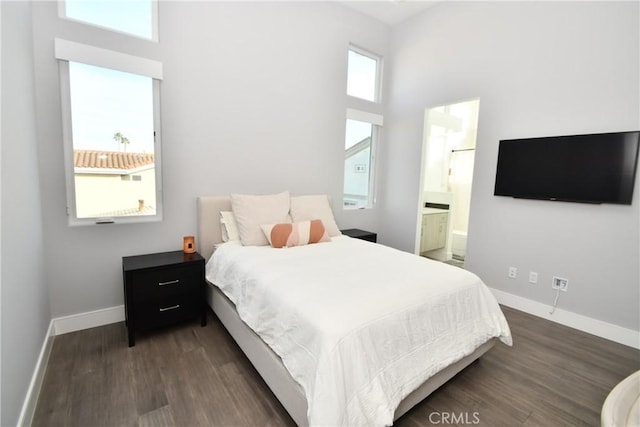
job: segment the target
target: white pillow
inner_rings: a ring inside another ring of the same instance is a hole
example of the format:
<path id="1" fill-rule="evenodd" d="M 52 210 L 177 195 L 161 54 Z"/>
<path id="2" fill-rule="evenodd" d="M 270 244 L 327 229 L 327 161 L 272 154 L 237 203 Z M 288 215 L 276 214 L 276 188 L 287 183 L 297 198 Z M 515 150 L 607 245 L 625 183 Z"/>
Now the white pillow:
<path id="1" fill-rule="evenodd" d="M 291 215 L 293 222 L 298 222 L 307 220 L 320 219 L 324 225 L 327 232 L 330 237 L 342 235 L 335 221 L 329 200 L 328 195 L 305 195 L 301 196 L 291 196 Z"/>
<path id="2" fill-rule="evenodd" d="M 290 200 L 290 196 L 288 191 L 277 194 L 267 195 L 251 195 L 231 194 L 231 198 L 233 213 L 235 217 L 240 238 L 243 245 L 248 246 L 263 246 L 270 245 L 261 228 L 261 224 L 282 223 L 292 222 L 289 214 Z"/>
<path id="3" fill-rule="evenodd" d="M 222 239 L 223 242 L 233 241 L 236 240 L 240 240 L 237 224 L 234 214 L 230 211 L 220 211 L 220 219 Z"/>

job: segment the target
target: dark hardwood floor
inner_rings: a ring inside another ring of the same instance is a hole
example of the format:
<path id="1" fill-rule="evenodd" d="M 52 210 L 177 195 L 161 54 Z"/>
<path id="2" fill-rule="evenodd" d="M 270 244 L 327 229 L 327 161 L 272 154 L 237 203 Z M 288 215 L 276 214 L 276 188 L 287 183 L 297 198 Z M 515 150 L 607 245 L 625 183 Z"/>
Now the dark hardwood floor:
<path id="1" fill-rule="evenodd" d="M 214 315 L 210 312 L 208 325 L 202 328 L 195 322 L 138 336 L 135 347 L 128 348 L 124 322 L 56 336 L 32 425 L 41 426 L 292 426 L 293 422 Z M 499 343 L 488 353 L 463 371 L 396 422 L 397 426 L 460 425 L 506 426 L 599 426 L 600 409 L 608 392 L 621 380 L 640 368 L 640 351 L 507 308 L 503 308 L 512 329 L 515 346 L 509 347 Z"/>

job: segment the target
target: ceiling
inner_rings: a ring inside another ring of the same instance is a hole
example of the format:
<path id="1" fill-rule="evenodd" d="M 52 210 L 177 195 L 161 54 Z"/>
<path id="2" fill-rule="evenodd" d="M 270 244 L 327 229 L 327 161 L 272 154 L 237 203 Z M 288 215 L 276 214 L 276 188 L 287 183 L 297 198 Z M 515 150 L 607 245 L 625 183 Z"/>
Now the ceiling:
<path id="1" fill-rule="evenodd" d="M 340 2 L 349 7 L 389 25 L 394 25 L 406 20 L 422 12 L 442 0 L 380 0 L 368 1 L 351 0 Z"/>

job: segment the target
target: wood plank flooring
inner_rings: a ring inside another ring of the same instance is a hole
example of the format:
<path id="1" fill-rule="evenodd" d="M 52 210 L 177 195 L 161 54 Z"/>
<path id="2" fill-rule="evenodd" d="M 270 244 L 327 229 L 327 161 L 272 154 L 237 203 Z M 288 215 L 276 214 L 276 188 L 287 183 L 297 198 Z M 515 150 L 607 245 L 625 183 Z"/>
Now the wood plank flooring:
<path id="1" fill-rule="evenodd" d="M 56 336 L 32 426 L 294 426 L 293 422 L 215 316 L 210 312 L 208 325 L 202 329 L 196 321 L 138 336 L 136 346 L 128 349 L 124 322 Z M 500 343 L 478 361 L 471 365 L 397 421 L 395 425 L 410 427 L 437 425 L 524 426 L 599 426 L 600 409 L 608 392 L 621 380 L 640 368 L 640 351 L 507 308 L 503 307 L 514 337 L 514 347 L 507 347 Z"/>

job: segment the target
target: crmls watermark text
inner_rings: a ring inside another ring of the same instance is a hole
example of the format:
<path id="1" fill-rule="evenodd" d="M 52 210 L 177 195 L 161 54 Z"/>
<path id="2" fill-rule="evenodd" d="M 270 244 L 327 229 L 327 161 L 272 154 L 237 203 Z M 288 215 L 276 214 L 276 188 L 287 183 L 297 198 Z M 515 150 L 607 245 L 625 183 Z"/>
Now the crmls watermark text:
<path id="1" fill-rule="evenodd" d="M 429 422 L 433 424 L 452 425 L 476 425 L 480 423 L 479 412 L 471 412 L 473 413 L 465 412 L 456 413 L 454 412 L 433 412 L 429 414 Z"/>

